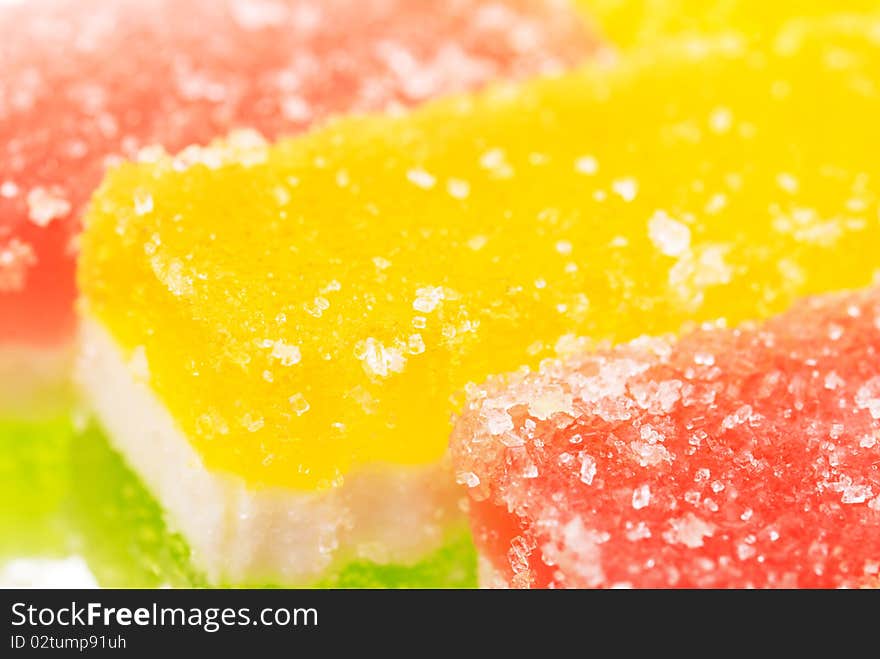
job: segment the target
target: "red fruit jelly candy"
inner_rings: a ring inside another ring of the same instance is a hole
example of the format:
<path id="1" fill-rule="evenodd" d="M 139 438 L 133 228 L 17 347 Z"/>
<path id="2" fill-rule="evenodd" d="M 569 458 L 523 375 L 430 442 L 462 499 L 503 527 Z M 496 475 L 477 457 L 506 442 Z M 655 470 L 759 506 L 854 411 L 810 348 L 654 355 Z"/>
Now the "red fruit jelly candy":
<path id="1" fill-rule="evenodd" d="M 464 415 L 457 424 L 452 445 L 458 480 L 470 488 L 472 525 L 481 555 L 483 584 L 519 587 L 854 587 L 880 584 L 880 287 L 866 291 L 806 299 L 787 312 L 765 322 L 728 330 L 717 325 L 698 328 L 679 338 L 645 338 L 612 348 L 603 347 L 542 365 L 540 371 L 498 378 L 473 389 Z"/>

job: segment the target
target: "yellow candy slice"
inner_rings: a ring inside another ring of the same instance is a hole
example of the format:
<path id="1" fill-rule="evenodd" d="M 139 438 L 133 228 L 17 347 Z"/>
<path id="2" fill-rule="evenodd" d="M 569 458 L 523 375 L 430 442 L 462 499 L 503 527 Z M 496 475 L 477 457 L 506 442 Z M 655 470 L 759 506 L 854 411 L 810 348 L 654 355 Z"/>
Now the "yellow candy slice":
<path id="1" fill-rule="evenodd" d="M 601 33 L 619 46 L 628 47 L 649 43 L 659 38 L 674 36 L 695 36 L 724 31 L 738 31 L 747 36 L 771 36 L 789 19 L 826 17 L 842 13 L 877 13 L 880 8 L 875 0 L 626 0 L 575 0 L 577 5 L 583 9 L 588 21 L 596 25 Z"/>
<path id="2" fill-rule="evenodd" d="M 250 483 L 306 489 L 327 487 L 357 468 L 374 463 L 428 464 L 445 452 L 451 418 L 464 385 L 565 350 L 574 334 L 613 340 L 677 330 L 687 321 L 723 317 L 733 322 L 778 311 L 801 294 L 868 283 L 876 267 L 880 241 L 877 189 L 880 172 L 880 42 L 877 21 L 841 20 L 827 28 L 791 28 L 758 52 L 729 37 L 682 45 L 671 44 L 621 60 L 613 70 L 594 67 L 564 77 L 436 103 L 407 116 L 348 119 L 273 147 L 246 140 L 118 168 L 98 192 L 87 218 L 79 274 L 85 314 L 98 320 L 148 373 L 150 385 L 210 467 L 240 474 Z"/>

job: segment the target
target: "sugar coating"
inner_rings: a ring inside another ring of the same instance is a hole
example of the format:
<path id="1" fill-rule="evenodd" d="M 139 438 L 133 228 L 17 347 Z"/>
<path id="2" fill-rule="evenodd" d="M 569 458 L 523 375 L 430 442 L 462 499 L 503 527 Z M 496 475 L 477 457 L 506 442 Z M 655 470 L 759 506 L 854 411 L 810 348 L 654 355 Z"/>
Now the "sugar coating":
<path id="1" fill-rule="evenodd" d="M 125 350 L 144 349 L 151 385 L 210 466 L 238 473 L 250 481 L 306 488 L 333 486 L 353 468 L 376 461 L 416 465 L 437 460 L 446 449 L 451 414 L 463 404 L 458 392 L 468 383 L 576 348 L 575 334 L 613 340 L 677 330 L 684 320 L 726 318 L 732 322 L 777 312 L 803 293 L 868 283 L 877 265 L 872 246 L 880 245 L 877 192 L 880 96 L 873 81 L 880 53 L 871 31 L 877 24 L 854 21 L 826 29 L 788 31 L 769 47 L 752 51 L 727 37 L 668 47 L 563 77 L 432 104 L 405 117 L 369 117 L 338 122 L 307 136 L 268 148 L 253 136 L 117 169 L 98 193 L 88 217 L 79 275 L 86 313 L 101 321 Z M 553 413 L 561 403 L 553 398 L 534 402 L 539 419 Z M 728 131 L 712 130 L 722 107 L 731 117 Z M 499 431 L 510 425 L 510 417 L 500 411 L 490 421 Z M 151 196 L 151 211 L 138 214 L 135 197 Z"/>
<path id="2" fill-rule="evenodd" d="M 511 587 L 854 587 L 880 584 L 880 287 L 866 291 L 809 298 L 763 324 L 751 323 L 732 330 L 709 324 L 680 338 L 639 338 L 629 343 L 543 364 L 539 371 L 496 379 L 471 391 L 471 400 L 454 433 L 452 450 L 458 472 L 468 473 L 475 535 L 481 553 Z M 501 412 L 510 418 L 510 429 L 499 434 L 491 421 Z M 553 400 L 554 414 L 535 414 L 535 402 Z"/>
<path id="3" fill-rule="evenodd" d="M 737 31 L 758 38 L 772 36 L 787 20 L 801 18 L 820 18 L 843 13 L 862 14 L 877 13 L 878 6 L 875 0 L 847 0 L 832 2 L 825 0 L 775 0 L 771 2 L 760 0 L 575 0 L 575 4 L 582 8 L 586 19 L 614 44 L 623 48 L 640 47 L 661 39 L 699 36 L 711 32 Z"/>
<path id="4" fill-rule="evenodd" d="M 109 163 L 158 142 L 174 152 L 191 143 L 204 143 L 234 128 L 251 127 L 270 137 L 297 132 L 336 113 L 398 109 L 444 93 L 476 87 L 495 77 L 516 78 L 568 68 L 593 51 L 595 43 L 571 11 L 556 0 L 450 0 L 438 13 L 423 1 L 393 0 L 36 0 L 0 8 L 0 199 L 0 340 L 37 345 L 68 340 L 73 327 L 74 262 L 80 214 Z"/>

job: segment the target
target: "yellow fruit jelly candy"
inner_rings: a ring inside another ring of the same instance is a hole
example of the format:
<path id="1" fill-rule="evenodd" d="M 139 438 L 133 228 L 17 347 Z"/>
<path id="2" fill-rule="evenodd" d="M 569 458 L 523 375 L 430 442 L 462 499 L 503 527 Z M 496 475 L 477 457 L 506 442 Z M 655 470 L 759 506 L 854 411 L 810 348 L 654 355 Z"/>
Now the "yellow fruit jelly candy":
<path id="1" fill-rule="evenodd" d="M 623 47 L 645 44 L 657 39 L 673 36 L 693 36 L 713 32 L 736 30 L 750 37 L 772 35 L 790 19 L 803 18 L 814 19 L 839 14 L 879 13 L 880 7 L 876 0 L 845 0 L 834 2 L 826 0 L 575 0 L 590 22 L 613 43 Z"/>
<path id="2" fill-rule="evenodd" d="M 574 335 L 613 340 L 678 330 L 685 321 L 722 318 L 733 322 L 779 311 L 801 294 L 869 283 L 880 247 L 877 189 L 880 172 L 880 46 L 876 22 L 852 20 L 827 29 L 788 29 L 760 51 L 728 37 L 660 48 L 622 59 L 614 68 L 592 66 L 574 74 L 431 104 L 407 116 L 350 118 L 272 147 L 246 141 L 118 167 L 96 195 L 87 218 L 79 271 L 84 313 L 100 321 L 122 347 L 149 364 L 149 382 L 209 467 L 238 473 L 251 483 L 315 489 L 369 463 L 426 464 L 444 455 L 451 418 L 466 384 L 565 351 Z"/>

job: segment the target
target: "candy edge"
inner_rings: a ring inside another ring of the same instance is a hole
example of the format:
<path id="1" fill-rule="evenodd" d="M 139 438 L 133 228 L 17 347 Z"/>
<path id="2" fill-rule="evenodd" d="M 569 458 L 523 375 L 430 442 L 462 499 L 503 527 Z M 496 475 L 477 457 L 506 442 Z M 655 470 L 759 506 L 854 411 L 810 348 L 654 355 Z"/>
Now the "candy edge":
<path id="1" fill-rule="evenodd" d="M 241 477 L 210 470 L 146 383 L 134 378 L 128 364 L 105 329 L 93 319 L 85 318 L 81 325 L 75 375 L 80 391 L 104 428 L 109 442 L 123 457 L 165 511 L 172 529 L 181 532 L 192 550 L 194 562 L 212 583 L 271 582 L 304 585 L 326 577 L 354 560 L 366 559 L 376 563 L 412 564 L 442 547 L 455 529 L 463 525 L 463 516 L 458 504 L 461 495 L 453 481 L 448 460 L 425 466 L 377 466 L 348 476 L 343 486 L 322 492 L 306 492 L 283 488 L 251 488 Z"/>

